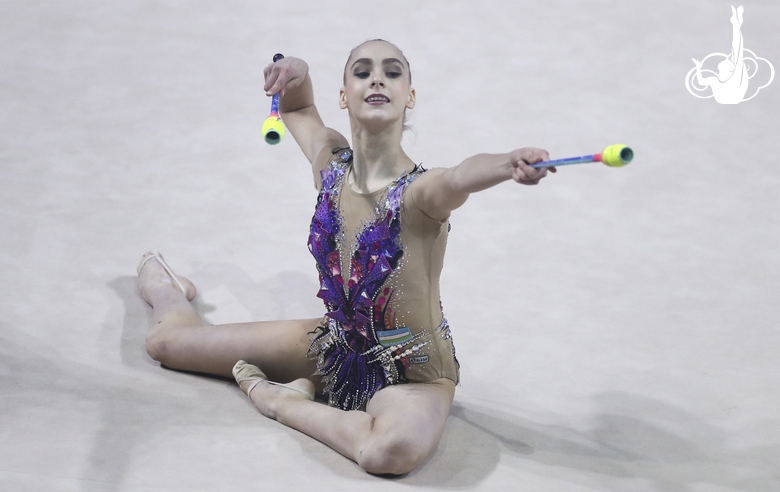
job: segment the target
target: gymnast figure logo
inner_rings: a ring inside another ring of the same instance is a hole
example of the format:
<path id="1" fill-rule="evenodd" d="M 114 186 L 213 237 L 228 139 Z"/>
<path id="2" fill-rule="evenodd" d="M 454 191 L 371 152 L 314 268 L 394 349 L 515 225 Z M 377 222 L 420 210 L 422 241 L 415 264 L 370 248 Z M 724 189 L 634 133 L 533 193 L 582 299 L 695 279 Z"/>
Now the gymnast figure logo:
<path id="1" fill-rule="evenodd" d="M 685 81 L 687 90 L 696 97 L 705 99 L 712 97 L 720 104 L 737 104 L 751 99 L 756 96 L 761 89 L 769 85 L 774 77 L 774 67 L 769 61 L 756 55 L 750 50 L 744 47 L 743 37 L 741 33 L 743 7 L 739 6 L 736 11 L 732 5 L 732 15 L 730 19 L 733 28 L 732 45 L 732 52 L 728 55 L 721 53 L 712 53 L 700 61 L 692 59 L 696 66 L 687 73 Z M 759 72 L 759 61 L 765 62 L 769 69 L 769 80 L 763 85 L 755 89 L 749 97 L 744 97 L 747 93 L 749 82 Z M 722 61 L 717 64 L 718 73 L 708 69 L 701 69 L 705 62 L 711 58 Z M 708 92 L 708 87 L 712 92 L 708 95 L 700 95 L 695 92 L 704 93 Z M 706 77 L 702 74 L 715 75 Z"/>

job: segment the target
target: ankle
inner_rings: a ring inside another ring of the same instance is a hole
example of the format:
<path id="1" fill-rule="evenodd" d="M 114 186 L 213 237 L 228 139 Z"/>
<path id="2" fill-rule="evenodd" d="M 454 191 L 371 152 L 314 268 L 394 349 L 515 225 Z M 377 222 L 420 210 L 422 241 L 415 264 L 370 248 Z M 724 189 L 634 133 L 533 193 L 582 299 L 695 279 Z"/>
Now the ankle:
<path id="1" fill-rule="evenodd" d="M 265 382 L 260 382 L 249 394 L 249 398 L 260 413 L 264 416 L 273 420 L 278 420 L 279 411 L 279 405 L 278 398 L 269 396 L 265 390 L 269 385 Z"/>
<path id="2" fill-rule="evenodd" d="M 305 402 L 308 403 L 312 399 L 299 391 L 287 385 L 282 385 L 276 384 L 266 381 L 262 381 L 253 388 L 249 394 L 251 400 L 258 410 L 266 417 L 285 423 L 285 419 Z"/>

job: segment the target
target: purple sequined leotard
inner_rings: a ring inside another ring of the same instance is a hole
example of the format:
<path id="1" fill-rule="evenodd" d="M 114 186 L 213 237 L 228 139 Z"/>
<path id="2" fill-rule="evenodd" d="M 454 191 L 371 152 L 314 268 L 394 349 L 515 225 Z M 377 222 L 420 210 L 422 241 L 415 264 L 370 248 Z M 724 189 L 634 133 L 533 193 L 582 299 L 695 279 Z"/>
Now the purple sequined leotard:
<path id="1" fill-rule="evenodd" d="M 316 358 L 318 371 L 325 383 L 330 405 L 346 410 L 364 409 L 370 398 L 385 385 L 430 380 L 444 376 L 458 383 L 458 369 L 449 329 L 438 301 L 438 276 L 443 258 L 447 222 L 424 217 L 419 219 L 421 232 L 408 236 L 411 250 L 403 245 L 401 217 L 409 215 L 404 210 L 404 193 L 408 185 L 426 171 L 419 165 L 389 185 L 375 201 L 365 201 L 362 196 L 355 199 L 372 205 L 373 213 L 356 229 L 353 217 L 345 218 L 341 202 L 345 192 L 357 195 L 343 183 L 352 161 L 352 150 L 339 149 L 321 174 L 322 184 L 311 225 L 308 246 L 316 261 L 320 279 L 319 297 L 323 300 L 328 311 L 312 342 L 309 355 Z M 351 248 L 346 248 L 344 235 L 348 225 L 357 233 Z M 343 266 L 349 275 L 342 276 L 342 253 L 346 249 L 350 251 Z M 411 315 L 412 309 L 424 312 L 422 317 Z M 442 258 L 438 263 L 430 260 L 437 254 Z M 409 266 L 405 262 L 410 257 L 417 262 Z M 414 228 L 418 212 L 410 220 Z"/>

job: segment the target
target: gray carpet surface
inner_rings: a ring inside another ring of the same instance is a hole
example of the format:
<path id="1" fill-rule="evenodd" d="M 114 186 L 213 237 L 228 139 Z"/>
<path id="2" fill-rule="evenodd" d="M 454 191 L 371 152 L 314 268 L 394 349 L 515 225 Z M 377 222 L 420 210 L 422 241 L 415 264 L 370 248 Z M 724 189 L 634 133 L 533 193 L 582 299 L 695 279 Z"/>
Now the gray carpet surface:
<path id="1" fill-rule="evenodd" d="M 693 60 L 731 51 L 730 3 L 719 1 L 634 1 L 464 2 L 34 1 L 4 1 L 0 3 L 0 489 L 11 491 L 426 490 L 644 491 L 775 491 L 780 489 L 780 254 L 779 80 L 737 106 L 691 96 L 684 83 Z M 143 252 L 155 247 L 200 289 L 195 305 L 210 323 L 321 316 L 317 274 L 305 244 L 316 195 L 306 160 L 290 136 L 274 148 L 263 143 L 260 128 L 269 111 L 261 72 L 276 51 L 308 60 L 323 121 L 348 135 L 348 117 L 336 105 L 343 67 L 352 46 L 379 36 L 398 44 L 410 61 L 418 99 L 404 145 L 410 157 L 428 167 L 452 167 L 473 154 L 532 146 L 547 149 L 553 158 L 595 153 L 611 143 L 629 143 L 637 156 L 625 169 L 594 164 L 564 167 L 534 188 L 508 182 L 476 195 L 454 214 L 442 282 L 442 299 L 462 365 L 462 379 L 438 453 L 416 472 L 397 479 L 373 477 L 327 447 L 258 414 L 233 382 L 165 370 L 145 353 L 144 340 L 150 310 L 136 292 L 135 268 Z M 746 2 L 742 32 L 746 47 L 780 68 L 780 3 L 772 1 Z M 765 65 L 750 83 L 769 80 Z"/>

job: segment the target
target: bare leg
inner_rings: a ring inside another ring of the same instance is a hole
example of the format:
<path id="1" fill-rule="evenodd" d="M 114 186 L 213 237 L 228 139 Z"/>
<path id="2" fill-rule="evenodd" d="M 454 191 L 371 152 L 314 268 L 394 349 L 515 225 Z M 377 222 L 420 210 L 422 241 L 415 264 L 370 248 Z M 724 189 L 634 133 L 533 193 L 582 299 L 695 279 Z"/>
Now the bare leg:
<path id="1" fill-rule="evenodd" d="M 369 403 L 365 412 L 359 411 L 345 411 L 307 400 L 303 395 L 285 388 L 260 383 L 251 393 L 251 399 L 261 413 L 320 441 L 357 463 L 367 472 L 377 474 L 405 474 L 417 468 L 435 452 L 442 435 L 454 394 L 455 384 L 447 379 L 439 379 L 429 383 L 415 383 L 386 387 L 376 393 Z M 245 391 L 250 383 L 244 383 L 241 388 Z"/>
<path id="2" fill-rule="evenodd" d="M 260 383 L 252 390 L 251 399 L 261 413 L 320 441 L 356 462 L 366 471 L 377 474 L 403 474 L 414 470 L 435 452 L 442 435 L 454 394 L 455 384 L 447 378 L 427 383 L 417 383 L 386 387 L 376 393 L 367 406 L 366 411 L 345 411 L 308 400 L 305 395 L 284 387 Z M 229 377 L 233 366 L 240 358 L 258 366 L 273 381 L 286 382 L 303 390 L 322 389 L 322 382 L 312 375 L 317 367 L 306 356 L 309 346 L 309 334 L 319 323 L 319 319 L 232 324 L 208 327 L 187 299 L 195 296 L 195 289 L 188 280 L 178 277 L 185 287 L 186 295 L 179 291 L 157 260 L 150 260 L 140 272 L 138 284 L 142 296 L 153 308 L 153 321 L 147 336 L 147 350 L 152 357 L 170 368 L 207 373 Z M 247 382 L 241 385 L 245 392 L 251 383 Z"/>
<path id="3" fill-rule="evenodd" d="M 742 15 L 744 10 L 742 6 L 735 10 L 732 5 L 732 16 L 730 20 L 732 24 L 732 60 L 736 66 L 738 55 L 742 50 L 742 45 L 741 26 L 743 23 L 743 17 Z"/>
<path id="4" fill-rule="evenodd" d="M 743 23 L 743 8 L 741 5 L 736 11 L 732 5 L 732 10 L 733 14 L 730 20 L 732 24 L 732 61 L 735 67 L 735 72 L 741 71 L 741 66 L 743 58 L 743 38 L 741 32 L 741 26 Z"/>
<path id="5" fill-rule="evenodd" d="M 185 287 L 186 295 L 179 290 L 157 259 L 152 259 L 145 264 L 139 274 L 138 283 L 140 294 L 153 308 L 152 323 L 147 334 L 146 348 L 150 356 L 169 368 L 232 377 L 231 370 L 236 361 L 243 359 L 261 368 L 272 381 L 286 382 L 301 378 L 311 379 L 319 389 L 321 385 L 319 379 L 312 376 L 316 368 L 315 363 L 306 357 L 310 342 L 308 334 L 316 328 L 319 319 L 258 322 L 208 326 L 187 299 L 195 297 L 195 288 L 185 277 L 177 276 Z"/>

